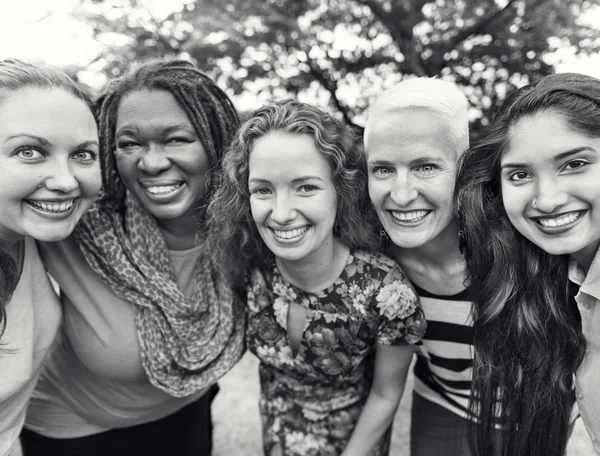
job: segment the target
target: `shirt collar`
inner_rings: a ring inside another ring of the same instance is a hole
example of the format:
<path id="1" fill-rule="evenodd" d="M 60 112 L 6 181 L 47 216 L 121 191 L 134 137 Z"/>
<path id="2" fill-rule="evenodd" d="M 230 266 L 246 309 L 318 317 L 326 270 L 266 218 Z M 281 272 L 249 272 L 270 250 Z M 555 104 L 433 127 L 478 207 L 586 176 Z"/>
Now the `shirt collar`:
<path id="1" fill-rule="evenodd" d="M 570 280 L 581 287 L 579 291 L 598 299 L 600 299 L 600 249 L 599 249 L 593 259 L 588 272 L 586 276 L 584 269 L 575 261 L 573 257 L 570 257 L 568 274 Z"/>

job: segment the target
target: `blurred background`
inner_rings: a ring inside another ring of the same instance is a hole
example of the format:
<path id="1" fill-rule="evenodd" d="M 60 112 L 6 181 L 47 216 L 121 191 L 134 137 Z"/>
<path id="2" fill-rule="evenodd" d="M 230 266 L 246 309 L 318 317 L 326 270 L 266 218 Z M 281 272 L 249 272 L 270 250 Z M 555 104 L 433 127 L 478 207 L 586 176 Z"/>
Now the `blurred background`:
<path id="1" fill-rule="evenodd" d="M 509 91 L 553 72 L 576 71 L 600 77 L 600 0 L 434 0 L 21 0 L 0 8 L 0 58 L 12 56 L 34 61 L 44 61 L 63 67 L 81 83 L 92 96 L 99 94 L 111 77 L 119 76 L 131 61 L 170 55 L 192 60 L 232 96 L 238 109 L 244 113 L 270 100 L 292 96 L 334 112 L 349 123 L 364 126 L 366 106 L 383 90 L 407 76 L 439 76 L 461 85 L 472 104 L 471 118 L 474 134 L 488 122 L 490 114 Z"/>
<path id="2" fill-rule="evenodd" d="M 407 76 L 437 76 L 458 83 L 471 102 L 470 118 L 474 137 L 489 121 L 490 116 L 509 91 L 554 72 L 581 72 L 600 78 L 600 0 L 434 0 L 21 0 L 13 2 L 4 1 L 0 9 L 0 58 L 12 57 L 50 63 L 65 69 L 93 97 L 100 95 L 110 79 L 121 74 L 132 61 L 170 55 L 193 61 L 227 91 L 242 115 L 270 100 L 293 97 L 331 111 L 351 125 L 363 127 L 367 106 L 379 93 Z M 221 391 L 214 403 L 215 437 L 215 456 L 253 456 L 261 453 L 257 368 L 257 360 L 248 354 L 221 382 Z M 406 394 L 396 417 L 392 456 L 408 455 L 408 439 L 410 394 Z M 587 435 L 579 420 L 570 443 L 569 456 L 593 455 Z"/>

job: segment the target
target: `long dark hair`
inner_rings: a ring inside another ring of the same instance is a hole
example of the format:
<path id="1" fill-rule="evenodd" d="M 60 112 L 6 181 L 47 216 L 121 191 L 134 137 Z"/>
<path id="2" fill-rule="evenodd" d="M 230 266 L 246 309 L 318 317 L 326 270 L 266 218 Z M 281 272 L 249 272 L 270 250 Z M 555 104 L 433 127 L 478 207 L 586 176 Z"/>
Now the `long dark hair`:
<path id="1" fill-rule="evenodd" d="M 71 78 L 59 69 L 50 66 L 30 64 L 16 59 L 0 60 L 0 102 L 12 93 L 29 88 L 52 89 L 62 89 L 82 100 L 91 108 L 91 103 L 89 99 Z M 19 274 L 17 262 L 8 253 L 8 249 L 4 241 L 0 240 L 0 338 L 7 324 L 5 307 L 10 300 L 18 281 Z"/>
<path id="2" fill-rule="evenodd" d="M 500 160 L 509 143 L 511 129 L 521 118 L 543 112 L 559 115 L 574 130 L 591 137 L 600 137 L 600 81 L 591 77 L 575 74 L 560 74 L 545 77 L 537 83 L 518 90 L 508 97 L 490 126 L 483 135 L 460 160 L 455 197 L 466 238 L 468 268 L 475 302 L 474 311 L 475 356 L 471 409 L 480 421 L 471 425 L 470 439 L 474 455 L 546 456 L 563 455 L 566 447 L 570 417 L 575 398 L 573 376 L 584 355 L 585 343 L 581 330 L 581 323 L 574 299 L 575 291 L 568 281 L 568 255 L 553 256 L 536 246 L 519 233 L 510 222 L 503 206 L 500 182 Z M 494 430 L 499 425 L 503 431 Z"/>
<path id="3" fill-rule="evenodd" d="M 125 187 L 119 176 L 114 155 L 115 145 L 115 134 L 118 108 L 123 97 L 129 93 L 140 90 L 160 90 L 169 92 L 187 115 L 208 157 L 211 168 L 207 185 L 205 201 L 209 201 L 215 187 L 216 175 L 224 151 L 231 141 L 239 125 L 239 117 L 229 97 L 218 85 L 191 63 L 184 60 L 153 60 L 136 64 L 122 77 L 112 81 L 106 92 L 97 100 L 96 107 L 100 144 L 104 195 L 99 203 L 113 206 L 117 209 L 123 209 Z"/>

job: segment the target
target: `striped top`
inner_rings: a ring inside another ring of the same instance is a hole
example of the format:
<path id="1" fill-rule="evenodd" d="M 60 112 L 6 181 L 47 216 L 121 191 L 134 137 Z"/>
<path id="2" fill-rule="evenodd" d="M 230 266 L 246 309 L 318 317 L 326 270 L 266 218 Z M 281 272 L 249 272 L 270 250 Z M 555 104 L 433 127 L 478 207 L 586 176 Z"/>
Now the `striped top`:
<path id="1" fill-rule="evenodd" d="M 469 288 L 455 295 L 449 296 L 436 295 L 414 286 L 421 300 L 421 304 L 427 321 L 427 330 L 417 350 L 417 360 L 414 367 L 415 381 L 415 392 L 431 402 L 435 403 L 464 418 L 469 418 L 468 406 L 473 368 L 473 356 L 472 303 L 468 298 Z"/>

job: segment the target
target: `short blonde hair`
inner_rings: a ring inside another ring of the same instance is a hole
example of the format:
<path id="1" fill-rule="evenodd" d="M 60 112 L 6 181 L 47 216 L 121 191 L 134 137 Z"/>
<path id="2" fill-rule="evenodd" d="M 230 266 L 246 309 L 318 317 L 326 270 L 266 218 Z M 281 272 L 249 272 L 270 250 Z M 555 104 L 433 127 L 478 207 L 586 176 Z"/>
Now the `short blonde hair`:
<path id="1" fill-rule="evenodd" d="M 456 85 L 450 82 L 435 78 L 420 77 L 403 80 L 382 93 L 370 107 L 364 133 L 364 143 L 365 149 L 368 153 L 369 142 L 373 127 L 385 115 L 403 110 L 414 109 L 428 110 L 441 116 L 447 126 L 449 138 L 459 156 L 469 147 L 468 99 Z"/>

